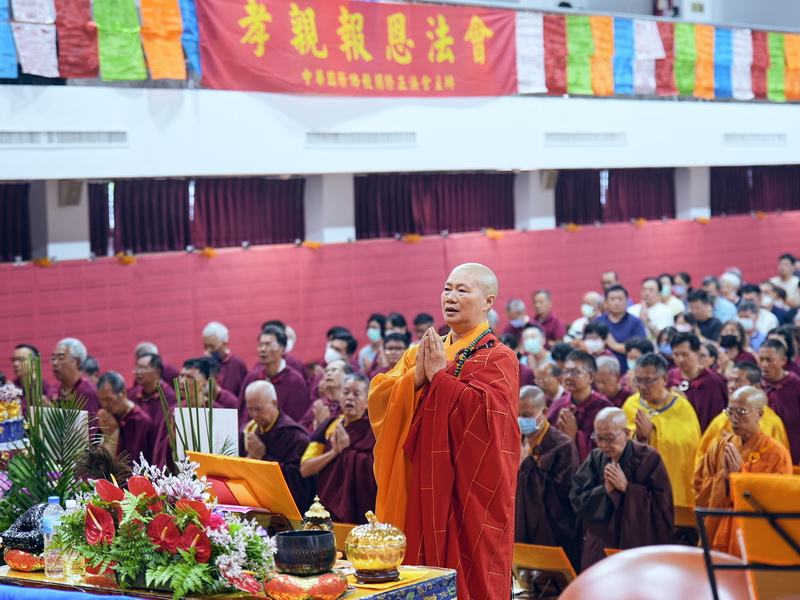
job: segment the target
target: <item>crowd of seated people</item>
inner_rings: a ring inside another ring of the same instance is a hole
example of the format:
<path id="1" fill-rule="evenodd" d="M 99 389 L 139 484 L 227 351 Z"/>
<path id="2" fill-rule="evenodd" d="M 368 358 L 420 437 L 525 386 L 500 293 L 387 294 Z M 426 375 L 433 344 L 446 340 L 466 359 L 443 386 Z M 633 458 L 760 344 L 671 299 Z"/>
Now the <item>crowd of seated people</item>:
<path id="1" fill-rule="evenodd" d="M 503 328 L 496 312 L 489 321 L 503 342 L 516 352 L 520 363 L 519 423 L 521 432 L 516 541 L 563 547 L 577 570 L 601 560 L 605 550 L 672 542 L 675 507 L 730 507 L 728 476 L 739 471 L 789 474 L 800 459 L 800 294 L 794 256 L 782 255 L 775 278 L 748 283 L 738 269 L 703 278 L 695 290 L 689 273 L 654 274 L 633 286 L 610 271 L 600 274 L 599 289 L 585 292 L 580 307 L 556 307 L 548 289 L 534 290 L 530 306 L 520 297 L 508 301 Z M 134 383 L 129 389 L 119 373 L 103 371 L 78 339 L 66 338 L 56 343 L 40 384 L 47 401 L 55 406 L 74 393 L 84 399 L 109 451 L 164 465 L 172 454 L 161 394 L 171 408 L 179 402 L 237 410 L 240 456 L 278 462 L 299 509 L 305 510 L 316 493 L 338 521 L 361 522 L 374 503 L 376 488 L 372 472 L 374 437 L 370 427 L 367 401 L 371 377 L 390 370 L 437 319 L 423 312 L 409 324 L 401 313 L 367 315 L 364 336 L 335 325 L 327 333 L 324 353 L 308 365 L 292 353 L 295 332 L 280 320 L 267 321 L 254 336 L 259 361 L 251 366 L 229 349 L 229 332 L 222 323 L 209 323 L 201 332 L 205 354 L 187 358 L 180 367 L 166 364 L 151 341 L 140 342 L 133 353 Z M 22 343 L 13 350 L 14 383 L 21 387 L 31 356 L 40 356 L 36 347 Z M 714 548 L 736 554 L 732 523 L 721 519 L 711 529 Z M 575 313 L 570 323 L 560 316 Z"/>

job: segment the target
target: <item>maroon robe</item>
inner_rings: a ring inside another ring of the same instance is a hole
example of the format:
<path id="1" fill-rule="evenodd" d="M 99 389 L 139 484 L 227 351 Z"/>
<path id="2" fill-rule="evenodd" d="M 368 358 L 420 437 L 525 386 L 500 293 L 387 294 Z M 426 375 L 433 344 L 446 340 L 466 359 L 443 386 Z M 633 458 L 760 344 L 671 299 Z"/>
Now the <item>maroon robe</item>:
<path id="1" fill-rule="evenodd" d="M 117 418 L 120 427 L 119 432 L 118 454 L 127 451 L 132 462 L 140 462 L 140 452 L 149 464 L 153 464 L 156 437 L 157 431 L 150 416 L 139 406 L 134 405 L 133 409 L 122 419 Z"/>
<path id="2" fill-rule="evenodd" d="M 171 389 L 174 385 L 174 379 L 179 378 L 180 373 L 180 369 L 164 362 L 162 371 L 161 378 Z"/>
<path id="3" fill-rule="evenodd" d="M 619 464 L 628 482 L 627 491 L 623 493 L 615 489 L 610 494 L 605 490 L 604 467 L 611 462 L 599 449 L 595 449 L 579 468 L 574 478 L 570 498 L 576 513 L 587 525 L 582 557 L 582 571 L 605 557 L 605 548 L 626 549 L 650 545 L 671 543 L 673 526 L 673 500 L 671 486 L 666 468 L 658 452 L 649 446 L 629 440 L 620 458 Z"/>
<path id="4" fill-rule="evenodd" d="M 624 377 L 620 382 L 621 386 L 619 392 L 612 398 L 608 398 L 611 403 L 617 408 L 621 408 L 626 399 L 634 393 L 627 387 Z"/>
<path id="5" fill-rule="evenodd" d="M 289 353 L 284 353 L 284 359 L 289 367 L 295 370 L 299 374 L 305 378 L 307 376 L 306 373 L 305 365 L 302 360 L 293 355 Z"/>
<path id="6" fill-rule="evenodd" d="M 748 362 L 753 364 L 758 365 L 758 361 L 754 355 L 750 353 L 745 351 L 741 351 L 734 360 L 734 364 L 741 362 Z M 798 371 L 800 371 L 800 366 L 798 366 Z M 788 363 L 787 366 L 788 369 Z"/>
<path id="7" fill-rule="evenodd" d="M 796 465 L 800 462 L 800 377 L 793 373 L 787 372 L 784 378 L 774 384 L 763 378 L 762 385 L 769 398 L 769 405 L 781 418 L 785 426 L 792 457 L 792 463 Z"/>
<path id="8" fill-rule="evenodd" d="M 85 398 L 85 405 L 84 410 L 88 411 L 89 415 L 90 425 L 100 408 L 96 387 L 86 376 L 82 376 L 74 388 L 64 388 L 63 384 L 58 384 L 51 387 L 49 396 L 53 402 L 53 406 L 58 406 L 62 399 L 71 397 L 73 393 L 77 393 L 78 398 Z"/>
<path id="9" fill-rule="evenodd" d="M 792 360 L 788 360 L 785 366 L 786 370 L 799 376 L 800 376 L 800 364 Z M 754 364 L 758 364 L 757 362 Z"/>
<path id="10" fill-rule="evenodd" d="M 527 385 L 535 385 L 535 377 L 532 369 L 526 365 L 520 364 L 519 370 L 520 376 L 520 388 Z"/>
<path id="11" fill-rule="evenodd" d="M 567 326 L 563 319 L 562 319 L 551 312 L 543 319 L 541 319 L 537 316 L 532 322 L 538 325 L 543 329 L 548 346 L 552 346 L 552 342 L 560 341 L 567 334 Z"/>
<path id="12" fill-rule="evenodd" d="M 563 547 L 574 566 L 578 568 L 580 564 L 580 551 L 582 543 L 582 527 L 574 512 L 569 496 L 573 478 L 580 464 L 575 444 L 564 434 L 546 423 L 547 430 L 533 447 L 530 455 L 524 459 L 519 470 L 516 493 L 515 541 L 521 543 Z"/>
<path id="13" fill-rule="evenodd" d="M 214 408 L 222 408 L 239 410 L 240 406 L 238 397 L 228 390 L 223 388 L 219 392 L 213 404 Z M 244 409 L 246 412 L 246 405 Z"/>
<path id="14" fill-rule="evenodd" d="M 698 376 L 690 381 L 684 379 L 679 369 L 675 368 L 669 371 L 668 386 L 676 390 L 687 398 L 695 410 L 701 427 L 701 431 L 705 431 L 709 423 L 727 407 L 728 399 L 727 380 L 721 375 L 705 368 L 701 370 Z"/>
<path id="15" fill-rule="evenodd" d="M 343 427 L 350 437 L 350 446 L 345 449 L 318 473 L 317 480 L 318 495 L 321 502 L 331 514 L 332 521 L 361 524 L 366 522 L 365 512 L 374 511 L 377 489 L 373 469 L 374 460 L 373 451 L 376 441 L 366 412 L 363 417 Z M 310 441 L 325 444 L 325 453 L 331 449 L 330 441 L 325 438 L 326 430 L 336 417 L 332 417 L 321 423 L 312 436 Z"/>
<path id="16" fill-rule="evenodd" d="M 238 396 L 241 390 L 242 383 L 247 376 L 248 370 L 244 360 L 230 351 L 223 359 L 220 363 L 220 371 L 216 382 L 223 388 L 231 392 L 234 396 Z"/>
<path id="17" fill-rule="evenodd" d="M 250 372 L 242 384 L 239 399 L 240 427 L 246 423 L 247 419 L 245 392 L 248 385 L 254 381 L 263 380 L 271 382 L 275 388 L 277 397 L 279 410 L 297 423 L 301 420 L 311 403 L 306 382 L 302 375 L 286 366 L 273 377 L 269 377 L 266 373 L 264 365 L 259 365 Z"/>
<path id="18" fill-rule="evenodd" d="M 286 483 L 301 514 L 305 512 L 311 504 L 313 499 L 313 478 L 303 478 L 299 473 L 300 461 L 309 443 L 309 437 L 304 428 L 280 411 L 275 422 L 267 431 L 262 433 L 257 425 L 255 431 L 267 450 L 261 459 L 279 464 Z M 243 457 L 247 456 L 244 441 L 244 431 L 239 434 L 239 454 Z"/>
<path id="19" fill-rule="evenodd" d="M 567 392 L 557 400 L 552 403 L 548 416 L 551 425 L 555 427 L 558 421 L 558 416 L 562 409 L 570 410 L 576 418 L 578 429 L 575 441 L 580 461 L 585 460 L 596 444 L 591 438 L 594 431 L 594 421 L 598 413 L 604 408 L 613 406 L 611 402 L 597 391 L 593 391 L 581 405 L 574 403 L 571 392 Z"/>
<path id="20" fill-rule="evenodd" d="M 309 434 L 312 434 L 315 430 L 313 423 L 314 418 L 313 405 L 313 401 L 299 423 L 308 430 Z M 340 403 L 333 401 L 327 397 L 324 397 L 320 399 L 330 411 L 332 417 L 338 417 L 342 413 Z"/>
<path id="21" fill-rule="evenodd" d="M 164 422 L 164 415 L 159 393 L 157 388 L 153 393 L 149 394 L 145 393 L 140 384 L 128 391 L 128 398 L 141 408 L 150 418 L 155 426 Z M 161 380 L 161 386 L 166 400 L 171 410 L 177 405 L 176 395 L 172 387 L 166 381 Z"/>
<path id="22" fill-rule="evenodd" d="M 513 335 L 517 339 L 518 343 L 521 343 L 521 339 L 522 333 L 525 327 L 526 323 L 521 327 L 515 327 L 510 323 L 506 325 L 506 326 L 501 335 Z"/>

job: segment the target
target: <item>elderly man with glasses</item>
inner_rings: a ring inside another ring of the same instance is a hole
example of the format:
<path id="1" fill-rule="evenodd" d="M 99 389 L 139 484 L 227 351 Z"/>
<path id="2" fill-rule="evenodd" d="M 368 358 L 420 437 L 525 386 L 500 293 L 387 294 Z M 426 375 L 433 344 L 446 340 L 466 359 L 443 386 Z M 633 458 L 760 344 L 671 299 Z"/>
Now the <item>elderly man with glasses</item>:
<path id="1" fill-rule="evenodd" d="M 605 557 L 605 548 L 626 549 L 650 545 L 671 543 L 673 524 L 673 510 L 672 493 L 668 473 L 658 452 L 649 446 L 632 441 L 625 414 L 620 408 L 608 407 L 599 412 L 594 422 L 594 439 L 597 445 L 576 473 L 570 494 L 570 499 L 577 515 L 587 524 L 582 557 L 582 571 Z"/>
<path id="2" fill-rule="evenodd" d="M 622 408 L 626 415 L 628 426 L 633 432 L 634 439 L 657 450 L 663 460 L 670 478 L 674 504 L 681 506 L 694 506 L 694 491 L 692 486 L 695 453 L 701 437 L 700 425 L 694 409 L 686 398 L 667 388 L 668 368 L 666 360 L 658 354 L 649 353 L 639 358 L 636 364 L 633 381 L 640 392 L 627 399 Z"/>
<path id="3" fill-rule="evenodd" d="M 60 385 L 51 387 L 50 396 L 53 405 L 57 407 L 66 398 L 70 398 L 74 393 L 80 399 L 85 400 L 84 410 L 88 411 L 90 419 L 94 419 L 100 408 L 96 386 L 83 374 L 81 367 L 87 355 L 87 350 L 83 343 L 74 338 L 64 338 L 57 343 L 51 356 L 50 361 L 54 377 Z"/>
<path id="4" fill-rule="evenodd" d="M 717 509 L 732 509 L 729 480 L 730 474 L 741 472 L 792 475 L 792 457 L 783 445 L 761 431 L 760 424 L 768 398 L 763 391 L 750 386 L 738 388 L 733 394 L 725 411 L 731 423 L 732 435 L 726 436 L 712 445 L 701 461 L 695 473 L 694 484 L 698 507 Z M 706 521 L 706 528 L 713 549 L 737 556 L 741 556 L 731 517 L 709 517 Z"/>

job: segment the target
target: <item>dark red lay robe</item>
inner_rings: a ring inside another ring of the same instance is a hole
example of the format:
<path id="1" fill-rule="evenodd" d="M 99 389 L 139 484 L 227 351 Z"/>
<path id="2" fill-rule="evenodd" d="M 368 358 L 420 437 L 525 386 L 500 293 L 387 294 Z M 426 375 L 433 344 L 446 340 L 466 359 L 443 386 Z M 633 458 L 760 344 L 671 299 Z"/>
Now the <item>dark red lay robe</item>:
<path id="1" fill-rule="evenodd" d="M 246 409 L 245 392 L 248 385 L 256 380 L 265 380 L 270 382 L 275 386 L 279 410 L 296 422 L 300 422 L 311 403 L 305 379 L 293 369 L 285 367 L 273 377 L 268 376 L 263 365 L 259 365 L 248 374 L 242 385 L 239 397 L 240 427 L 246 423 L 249 417 Z"/>
<path id="2" fill-rule="evenodd" d="M 214 408 L 222 408 L 239 410 L 239 401 L 238 397 L 228 390 L 223 388 L 213 403 Z"/>
<path id="3" fill-rule="evenodd" d="M 580 461 L 585 460 L 596 444 L 590 437 L 594 431 L 594 421 L 598 413 L 604 408 L 612 406 L 611 402 L 598 392 L 593 390 L 587 399 L 579 405 L 574 402 L 571 393 L 567 392 L 551 405 L 548 419 L 552 426 L 557 426 L 559 412 L 564 409 L 570 410 L 574 414 L 578 427 L 578 431 L 575 441 Z"/>
<path id="4" fill-rule="evenodd" d="M 318 473 L 317 486 L 320 501 L 331 514 L 332 520 L 339 522 L 362 524 L 367 522 L 365 515 L 366 511 L 374 511 L 377 488 L 373 471 L 374 460 L 373 451 L 376 441 L 370 425 L 368 414 L 344 427 L 350 437 L 350 446 Z M 325 438 L 326 430 L 336 416 L 322 422 L 311 437 L 311 441 L 325 444 L 325 453 L 331 449 L 330 443 Z"/>
<path id="5" fill-rule="evenodd" d="M 532 369 L 526 365 L 520 364 L 520 388 L 527 385 L 535 385 L 535 377 Z"/>
<path id="6" fill-rule="evenodd" d="M 304 428 L 283 413 L 279 413 L 277 420 L 267 432 L 263 433 L 256 427 L 256 433 L 264 444 L 266 451 L 262 460 L 278 463 L 294 500 L 301 514 L 308 510 L 313 500 L 313 479 L 301 477 L 299 470 L 300 461 L 309 443 L 309 437 Z M 248 456 L 245 450 L 244 435 L 243 431 L 239 436 L 239 448 L 240 456 Z"/>
<path id="7" fill-rule="evenodd" d="M 226 355 L 220 364 L 220 370 L 217 382 L 223 388 L 231 392 L 234 396 L 238 396 L 240 392 L 242 383 L 247 376 L 248 370 L 245 361 L 237 355 L 231 352 Z"/>
<path id="8" fill-rule="evenodd" d="M 788 371 L 786 375 L 780 382 L 773 383 L 764 379 L 762 385 L 768 396 L 770 406 L 784 422 L 792 456 L 792 463 L 796 465 L 800 462 L 800 377 Z"/>
<path id="9" fill-rule="evenodd" d="M 455 378 L 456 362 L 451 360 L 424 389 L 403 448 L 411 463 L 411 472 L 405 530 L 408 541 L 405 564 L 444 567 L 457 570 L 457 591 L 459 600 L 482 600 L 510 598 L 514 529 L 515 494 L 520 448 L 520 435 L 518 419 L 519 362 L 515 354 L 490 333 L 480 340 L 476 349 L 465 362 L 460 377 Z"/>
<path id="10" fill-rule="evenodd" d="M 679 369 L 675 368 L 669 371 L 668 385 L 686 397 L 695 409 L 702 432 L 706 429 L 708 425 L 728 404 L 727 380 L 723 376 L 708 369 L 702 369 L 697 377 L 690 381 L 684 379 Z"/>
<path id="11" fill-rule="evenodd" d="M 633 392 L 628 388 L 623 378 L 621 381 L 621 387 L 618 393 L 612 398 L 607 398 L 615 407 L 620 408 L 625 401 Z"/>
<path id="12" fill-rule="evenodd" d="M 140 452 L 149 464 L 153 464 L 155 440 L 157 432 L 152 420 L 139 406 L 135 406 L 123 419 L 118 419 L 120 430 L 118 453 L 125 451 L 129 454 L 131 461 L 140 462 Z"/>
<path id="13" fill-rule="evenodd" d="M 576 570 L 580 565 L 580 553 L 582 542 L 582 526 L 575 514 L 569 498 L 572 481 L 580 463 L 574 443 L 565 435 L 547 423 L 547 430 L 520 466 L 516 492 L 515 542 L 563 547 Z"/>
<path id="14" fill-rule="evenodd" d="M 623 493 L 615 489 L 609 494 L 605 489 L 604 468 L 611 461 L 599 449 L 595 449 L 577 471 L 573 483 L 570 498 L 576 513 L 587 525 L 582 557 L 582 571 L 605 557 L 605 548 L 626 549 L 650 545 L 671 543 L 673 524 L 673 508 L 672 491 L 667 470 L 658 452 L 649 446 L 629 441 L 620 458 L 619 464 L 628 481 L 627 491 Z"/>
<path id="15" fill-rule="evenodd" d="M 300 422 L 301 425 L 308 430 L 310 434 L 314 433 L 315 429 L 313 426 L 314 417 L 313 408 L 313 401 Z M 338 417 L 341 413 L 341 406 L 339 402 L 333 401 L 327 397 L 324 397 L 320 399 L 323 403 L 330 411 L 332 417 Z"/>
<path id="16" fill-rule="evenodd" d="M 71 397 L 74 392 L 80 398 L 85 399 L 85 403 L 84 410 L 88 411 L 89 415 L 90 425 L 95 418 L 100 408 L 96 387 L 86 376 L 82 376 L 76 385 L 70 389 L 65 389 L 63 384 L 58 384 L 51 387 L 50 396 L 54 406 L 58 407 L 62 399 Z"/>
<path id="17" fill-rule="evenodd" d="M 153 424 L 157 426 L 164 422 L 164 415 L 159 393 L 157 389 L 151 394 L 145 393 L 139 384 L 128 391 L 128 398 L 143 410 L 151 419 Z M 170 407 L 170 411 L 177 405 L 177 401 L 175 393 L 172 387 L 165 380 L 160 381 L 164 395 L 167 402 Z"/>
<path id="18" fill-rule="evenodd" d="M 23 413 L 27 414 L 27 400 L 24 395 L 25 390 L 23 378 L 15 378 L 11 381 L 14 385 L 23 391 L 23 395 L 21 399 L 21 402 Z M 55 390 L 55 385 L 51 384 L 44 379 L 41 386 L 42 388 L 42 398 L 51 398 L 51 392 Z"/>
<path id="19" fill-rule="evenodd" d="M 786 370 L 799 376 L 800 376 L 800 364 L 793 360 L 788 360 L 785 366 Z M 754 364 L 758 364 L 756 361 Z"/>

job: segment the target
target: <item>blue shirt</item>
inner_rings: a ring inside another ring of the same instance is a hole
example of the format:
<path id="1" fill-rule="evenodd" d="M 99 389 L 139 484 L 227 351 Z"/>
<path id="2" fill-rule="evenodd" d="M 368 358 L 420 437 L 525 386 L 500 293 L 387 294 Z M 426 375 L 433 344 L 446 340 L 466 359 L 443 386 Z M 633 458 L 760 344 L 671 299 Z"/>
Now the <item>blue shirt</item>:
<path id="1" fill-rule="evenodd" d="M 647 337 L 645 326 L 639 318 L 626 312 L 622 319 L 615 324 L 609 317 L 609 313 L 605 313 L 595 319 L 594 322 L 601 322 L 607 325 L 610 333 L 617 342 L 623 344 L 629 339 L 633 337 Z M 623 353 L 613 352 L 619 361 L 622 375 L 627 371 L 627 364 L 626 355 Z"/>
<path id="2" fill-rule="evenodd" d="M 724 324 L 731 320 L 737 320 L 738 316 L 738 312 L 735 304 L 724 298 L 718 296 L 713 306 L 713 316 L 718 319 Z"/>
<path id="3" fill-rule="evenodd" d="M 760 347 L 766 339 L 766 336 L 761 332 L 756 329 L 750 338 L 750 345 L 754 351 L 754 352 L 758 352 Z"/>

